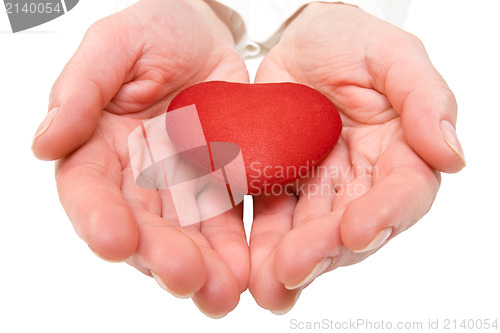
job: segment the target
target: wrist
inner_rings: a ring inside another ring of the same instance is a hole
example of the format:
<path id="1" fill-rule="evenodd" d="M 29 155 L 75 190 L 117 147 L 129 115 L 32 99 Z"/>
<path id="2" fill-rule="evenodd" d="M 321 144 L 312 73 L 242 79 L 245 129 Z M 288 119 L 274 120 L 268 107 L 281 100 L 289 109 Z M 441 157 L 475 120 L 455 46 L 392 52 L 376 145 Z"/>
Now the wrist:
<path id="1" fill-rule="evenodd" d="M 287 21 L 284 28 L 285 32 L 289 26 L 293 26 L 302 22 L 307 25 L 317 16 L 323 14 L 327 11 L 331 13 L 343 13 L 340 15 L 344 15 L 357 12 L 362 10 L 361 8 L 353 4 L 342 2 L 314 1 L 307 4 L 302 7 L 291 17 Z M 333 18 L 332 16 L 332 21 L 336 21 Z"/>
<path id="2" fill-rule="evenodd" d="M 211 28 L 217 34 L 227 41 L 234 45 L 235 42 L 231 30 L 231 19 L 229 13 L 223 10 L 223 6 L 219 4 L 215 1 L 207 0 L 188 0 L 197 10 L 203 14 Z"/>

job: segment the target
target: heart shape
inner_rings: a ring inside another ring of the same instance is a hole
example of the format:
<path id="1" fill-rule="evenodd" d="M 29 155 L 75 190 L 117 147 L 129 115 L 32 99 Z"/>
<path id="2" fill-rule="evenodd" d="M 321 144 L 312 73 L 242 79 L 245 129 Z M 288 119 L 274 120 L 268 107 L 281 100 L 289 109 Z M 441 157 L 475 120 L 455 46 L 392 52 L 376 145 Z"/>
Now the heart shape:
<path id="1" fill-rule="evenodd" d="M 321 93 L 307 86 L 289 82 L 261 84 L 247 84 L 218 81 L 211 81 L 194 85 L 183 90 L 169 103 L 168 112 L 195 104 L 206 142 L 229 142 L 238 145 L 242 152 L 248 185 L 248 193 L 254 195 L 276 192 L 273 187 L 287 184 L 299 177 L 307 176 L 311 169 L 324 159 L 338 141 L 342 128 L 341 118 L 333 103 Z M 171 139 L 175 144 L 182 145 L 182 133 L 191 129 L 183 128 L 173 136 L 169 133 Z"/>

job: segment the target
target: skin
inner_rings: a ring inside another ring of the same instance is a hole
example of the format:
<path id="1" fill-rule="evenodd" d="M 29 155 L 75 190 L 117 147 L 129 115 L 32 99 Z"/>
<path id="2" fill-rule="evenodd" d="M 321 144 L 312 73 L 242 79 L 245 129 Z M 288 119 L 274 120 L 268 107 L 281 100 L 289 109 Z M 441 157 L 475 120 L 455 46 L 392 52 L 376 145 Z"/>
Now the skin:
<path id="1" fill-rule="evenodd" d="M 247 289 L 249 274 L 249 250 L 242 222 L 242 205 L 217 217 L 196 225 L 180 229 L 168 190 L 159 191 L 142 189 L 135 185 L 128 157 L 127 137 L 141 122 L 165 112 L 170 101 L 181 89 L 201 81 L 214 80 L 248 82 L 248 75 L 244 63 L 235 50 L 232 35 L 226 26 L 203 1 L 155 1 L 144 0 L 129 8 L 98 22 L 89 29 L 76 53 L 66 66 L 52 89 L 49 109 L 57 107 L 58 111 L 47 129 L 35 139 L 32 149 L 36 156 L 46 160 L 59 159 L 56 164 L 56 178 L 60 199 L 77 233 L 98 256 L 109 261 L 126 261 L 143 273 L 154 276 L 164 288 L 179 297 L 190 297 L 205 314 L 214 317 L 225 315 L 237 305 L 240 293 Z"/>
<path id="2" fill-rule="evenodd" d="M 168 192 L 142 189 L 135 185 L 128 157 L 127 136 L 140 122 L 162 114 L 178 91 L 195 83 L 210 80 L 249 82 L 243 61 L 234 50 L 234 42 L 227 26 L 201 1 L 165 1 L 143 0 L 128 9 L 97 22 L 90 28 L 80 46 L 55 83 L 50 96 L 49 110 L 56 109 L 40 127 L 31 146 L 36 157 L 46 160 L 56 160 L 56 180 L 61 202 L 78 234 L 98 256 L 109 261 L 125 261 L 147 275 L 155 277 L 161 286 L 179 297 L 191 297 L 203 313 L 215 318 L 224 316 L 237 305 L 240 293 L 249 288 L 259 305 L 276 313 L 283 313 L 291 308 L 305 285 L 299 285 L 323 258 L 334 258 L 327 270 L 361 261 L 376 251 L 352 252 L 365 248 L 380 230 L 390 225 L 393 237 L 420 219 L 431 206 L 439 186 L 438 171 L 457 172 L 464 166 L 463 154 L 457 146 L 452 149 L 443 138 L 439 125 L 443 118 L 454 126 L 456 119 L 456 102 L 445 82 L 432 66 L 421 43 L 414 37 L 353 7 L 336 4 L 310 4 L 287 26 L 280 41 L 263 60 L 256 77 L 257 82 L 295 81 L 314 87 L 331 99 L 341 112 L 345 127 L 339 144 L 321 165 L 343 171 L 339 177 L 325 174 L 305 179 L 295 189 L 296 195 L 254 198 L 255 211 L 249 250 L 243 227 L 241 206 L 202 223 L 180 228 Z M 324 184 L 334 190 L 321 195 L 301 190 L 301 185 Z M 341 190 L 350 186 L 363 188 L 363 193 Z M 359 170 L 374 170 L 371 175 Z"/>
<path id="3" fill-rule="evenodd" d="M 344 125 L 340 140 L 336 147 L 320 165 L 321 172 L 303 180 L 296 188 L 296 196 L 260 197 L 254 200 L 255 213 L 250 242 L 251 258 L 251 275 L 249 288 L 259 305 L 276 313 L 284 313 L 291 308 L 302 290 L 322 270 L 309 277 L 316 265 L 326 258 L 323 269 L 327 271 L 362 261 L 376 251 L 380 245 L 367 249 L 377 234 L 386 228 L 392 238 L 416 223 L 430 208 L 440 185 L 440 171 L 457 172 L 465 166 L 461 145 L 451 147 L 443 137 L 440 127 L 441 120 L 445 120 L 454 125 L 456 121 L 456 100 L 443 79 L 432 65 L 421 42 L 415 37 L 352 6 L 320 3 L 311 3 L 286 28 L 279 43 L 265 57 L 256 75 L 256 82 L 292 81 L 308 85 L 320 91 L 332 100 L 340 111 Z"/>

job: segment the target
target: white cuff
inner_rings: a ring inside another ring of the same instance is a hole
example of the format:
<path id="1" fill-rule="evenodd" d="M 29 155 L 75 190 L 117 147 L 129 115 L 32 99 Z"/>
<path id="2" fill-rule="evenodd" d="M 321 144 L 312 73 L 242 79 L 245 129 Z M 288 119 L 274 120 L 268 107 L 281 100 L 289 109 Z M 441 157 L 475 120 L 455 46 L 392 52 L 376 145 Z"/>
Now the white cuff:
<path id="1" fill-rule="evenodd" d="M 278 42 L 285 23 L 291 17 L 303 6 L 311 2 L 310 0 L 277 0 L 273 1 L 267 0 L 208 0 L 207 2 L 218 15 L 223 17 L 230 22 L 230 26 L 235 40 L 237 50 L 244 59 L 254 57 L 266 52 Z"/>

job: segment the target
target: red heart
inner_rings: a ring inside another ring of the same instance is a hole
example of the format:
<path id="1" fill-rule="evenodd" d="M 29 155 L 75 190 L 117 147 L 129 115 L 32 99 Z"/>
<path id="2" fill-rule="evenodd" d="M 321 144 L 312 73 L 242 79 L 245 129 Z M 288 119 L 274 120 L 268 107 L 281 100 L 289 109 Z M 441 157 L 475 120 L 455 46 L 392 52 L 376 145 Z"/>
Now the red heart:
<path id="1" fill-rule="evenodd" d="M 290 83 L 247 84 L 218 81 L 212 81 L 194 85 L 183 90 L 171 101 L 168 111 L 195 104 L 204 134 L 207 142 L 229 142 L 237 144 L 241 149 L 245 165 L 249 194 L 276 193 L 271 187 L 285 185 L 300 176 L 306 176 L 309 170 L 316 165 L 332 150 L 339 138 L 342 128 L 340 115 L 330 100 L 319 92 L 305 85 Z"/>

